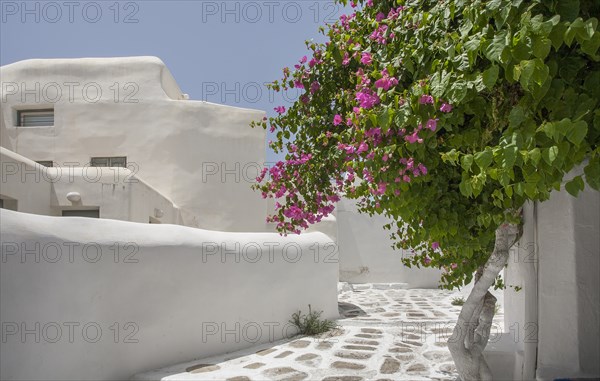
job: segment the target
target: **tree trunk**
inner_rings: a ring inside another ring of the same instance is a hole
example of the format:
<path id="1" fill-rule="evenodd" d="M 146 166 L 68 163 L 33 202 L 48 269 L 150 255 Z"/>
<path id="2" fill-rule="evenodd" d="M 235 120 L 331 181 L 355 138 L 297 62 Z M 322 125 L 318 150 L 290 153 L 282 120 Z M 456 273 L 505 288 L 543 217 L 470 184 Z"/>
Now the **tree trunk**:
<path id="1" fill-rule="evenodd" d="M 476 272 L 474 287 L 462 308 L 452 335 L 448 341 L 448 346 L 453 358 L 458 372 L 462 381 L 491 381 L 492 377 L 490 369 L 483 357 L 483 351 L 487 344 L 495 311 L 496 299 L 488 290 L 492 287 L 497 277 L 507 263 L 510 247 L 516 242 L 518 231 L 515 225 L 504 224 L 497 229 L 494 249 L 486 264 Z"/>

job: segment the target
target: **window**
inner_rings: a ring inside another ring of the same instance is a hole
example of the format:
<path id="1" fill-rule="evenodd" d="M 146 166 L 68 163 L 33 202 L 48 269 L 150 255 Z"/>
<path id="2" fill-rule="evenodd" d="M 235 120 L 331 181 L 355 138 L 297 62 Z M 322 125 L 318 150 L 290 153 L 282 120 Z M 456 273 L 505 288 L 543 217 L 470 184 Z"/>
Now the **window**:
<path id="1" fill-rule="evenodd" d="M 53 167 L 53 161 L 35 161 L 39 164 L 46 167 Z"/>
<path id="2" fill-rule="evenodd" d="M 42 110 L 23 110 L 17 111 L 17 126 L 22 127 L 37 127 L 54 126 L 54 109 L 44 109 Z"/>
<path id="3" fill-rule="evenodd" d="M 90 162 L 92 167 L 120 167 L 127 168 L 127 157 L 92 157 Z"/>
<path id="4" fill-rule="evenodd" d="M 80 217 L 95 218 L 99 218 L 99 209 L 94 209 L 96 210 L 63 210 L 62 212 L 62 216 L 65 217 Z"/>
<path id="5" fill-rule="evenodd" d="M 0 195 L 0 208 L 16 211 L 18 210 L 17 206 L 19 202 L 15 199 L 6 196 Z"/>

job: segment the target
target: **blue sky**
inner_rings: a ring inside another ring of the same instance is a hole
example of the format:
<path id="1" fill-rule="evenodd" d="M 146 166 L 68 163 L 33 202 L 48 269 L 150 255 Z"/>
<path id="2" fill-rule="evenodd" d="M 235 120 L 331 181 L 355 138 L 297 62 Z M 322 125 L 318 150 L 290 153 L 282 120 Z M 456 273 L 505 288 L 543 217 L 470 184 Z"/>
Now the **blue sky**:
<path id="1" fill-rule="evenodd" d="M 166 0 L 118 1 L 114 0 L 102 1 L 14 1 L 0 0 L 0 64 L 4 65 L 25 59 L 36 58 L 104 57 L 149 55 L 158 56 L 165 62 L 182 89 L 192 99 L 265 110 L 272 116 L 274 106 L 285 105 L 298 96 L 294 91 L 283 96 L 270 94 L 262 84 L 281 78 L 281 68 L 293 65 L 306 52 L 305 39 L 323 40 L 317 29 L 326 22 L 332 22 L 347 10 L 329 0 L 283 1 L 212 1 L 206 0 L 170 1 Z"/>

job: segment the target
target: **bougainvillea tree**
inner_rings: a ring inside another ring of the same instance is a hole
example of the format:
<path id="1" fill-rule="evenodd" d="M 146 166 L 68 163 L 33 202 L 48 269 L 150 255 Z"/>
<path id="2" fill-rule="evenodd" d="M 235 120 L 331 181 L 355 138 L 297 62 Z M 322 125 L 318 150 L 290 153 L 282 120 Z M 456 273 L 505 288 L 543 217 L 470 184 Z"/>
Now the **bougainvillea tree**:
<path id="1" fill-rule="evenodd" d="M 565 189 L 575 196 L 587 185 L 600 189 L 600 108 L 600 33 L 597 26 L 600 3 L 596 0 L 418 0 L 369 0 L 351 4 L 355 12 L 322 29 L 328 40 L 325 44 L 307 42 L 310 54 L 299 61 L 293 69 L 284 68 L 283 79 L 272 84 L 274 90 L 301 89 L 303 95 L 288 109 L 277 107 L 278 116 L 256 124 L 277 133 L 271 149 L 286 153 L 286 159 L 263 171 L 256 186 L 265 197 L 276 197 L 276 214 L 268 218 L 283 233 L 296 233 L 330 214 L 341 196 L 357 199 L 360 212 L 389 216 L 394 223 L 388 225 L 395 247 L 411 250 L 415 255 L 404 259 L 405 265 L 443 268 L 441 287 L 454 288 L 475 281 L 474 288 L 463 307 L 449 347 L 463 381 L 491 379 L 490 369 L 481 356 L 489 335 L 496 300 L 488 288 L 502 285 L 498 275 L 507 262 L 508 250 L 519 237 L 520 212 L 524 202 L 548 199 L 551 191 L 560 189 L 565 174 L 580 164 L 584 172 L 566 183 Z"/>

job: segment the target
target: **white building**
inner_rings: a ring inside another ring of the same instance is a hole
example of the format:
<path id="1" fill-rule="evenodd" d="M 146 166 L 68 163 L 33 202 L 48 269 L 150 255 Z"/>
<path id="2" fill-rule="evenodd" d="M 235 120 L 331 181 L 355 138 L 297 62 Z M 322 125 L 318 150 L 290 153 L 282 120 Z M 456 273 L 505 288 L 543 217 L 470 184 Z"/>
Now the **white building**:
<path id="1" fill-rule="evenodd" d="M 126 58 L 30 60 L 1 67 L 0 164 L 0 226 L 2 246 L 0 316 L 2 323 L 1 379 L 10 379 L 124 379 L 142 371 L 219 353 L 224 353 L 285 337 L 290 314 L 310 305 L 328 318 L 337 318 L 337 282 L 404 283 L 406 287 L 436 287 L 440 272 L 403 268 L 401 251 L 392 251 L 383 218 L 359 215 L 351 200 L 340 201 L 336 214 L 299 236 L 280 237 L 264 220 L 272 206 L 249 188 L 265 161 L 265 131 L 249 128 L 250 121 L 263 118 L 265 113 L 190 100 L 181 90 L 162 61 L 153 57 Z M 505 290 L 505 333 L 502 340 L 489 346 L 487 353 L 494 371 L 509 378 L 549 380 L 558 377 L 598 377 L 600 218 L 600 193 L 588 189 L 576 200 L 564 192 L 554 193 L 550 201 L 527 207 L 525 234 L 505 272 L 506 284 L 522 287 L 521 291 Z M 94 218 L 56 218 L 62 216 L 100 217 Z"/>
<path id="2" fill-rule="evenodd" d="M 352 247 L 360 235 L 340 233 L 333 215 L 301 236 L 281 237 L 264 221 L 271 206 L 249 187 L 265 163 L 265 131 L 249 128 L 250 121 L 264 118 L 264 112 L 218 105 L 187 99 L 160 58 L 150 57 L 122 58 L 27 60 L 0 68 L 1 85 L 0 148 L 0 227 L 2 234 L 1 294 L 2 346 L 2 379 L 106 379 L 123 379 L 145 370 L 273 341 L 290 334 L 288 322 L 291 314 L 310 305 L 328 318 L 337 318 L 338 244 L 349 252 L 345 267 L 351 275 L 355 268 L 370 267 L 371 275 L 357 280 L 342 274 L 342 280 L 358 282 L 404 282 L 408 286 L 436 286 L 438 274 L 434 272 L 411 285 L 409 272 L 393 272 L 403 266 L 387 245 L 374 254 L 368 244 L 381 227 L 373 225 L 359 251 Z M 364 219 L 355 212 L 342 214 L 348 224 Z"/>

